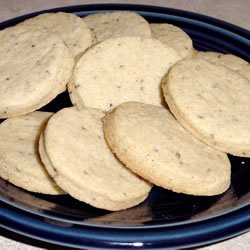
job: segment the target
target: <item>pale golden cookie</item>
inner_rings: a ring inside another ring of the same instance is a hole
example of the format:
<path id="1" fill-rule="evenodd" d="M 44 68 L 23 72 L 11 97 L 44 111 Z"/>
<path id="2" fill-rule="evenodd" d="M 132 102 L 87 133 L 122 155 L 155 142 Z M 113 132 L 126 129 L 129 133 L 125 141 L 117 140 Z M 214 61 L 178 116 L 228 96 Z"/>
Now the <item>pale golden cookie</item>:
<path id="1" fill-rule="evenodd" d="M 38 140 L 41 132 L 52 113 L 42 112 L 34 112 L 23 116 L 13 118 L 3 121 L 0 125 L 0 176 L 4 179 L 18 186 L 30 191 L 46 194 L 60 194 L 64 193 L 56 184 L 46 171 L 40 159 L 38 152 Z"/>
<path id="2" fill-rule="evenodd" d="M 162 101 L 162 95 L 160 87 L 160 83 L 162 78 L 172 65 L 181 59 L 174 50 L 168 47 L 156 39 L 136 37 L 119 37 L 121 38 L 110 39 L 96 45 L 88 50 L 79 60 L 76 65 L 74 72 L 74 76 L 69 84 L 71 102 L 79 107 L 86 106 L 104 110 L 108 110 L 113 107 L 126 101 L 138 101 L 157 105 L 161 105 Z M 75 86 L 70 86 L 72 84 Z"/>
<path id="3" fill-rule="evenodd" d="M 110 147 L 120 160 L 130 169 L 147 180 L 161 187 L 182 193 L 196 195 L 202 195 L 206 196 L 219 194 L 225 191 L 230 186 L 230 163 L 226 154 L 211 148 L 194 137 L 180 125 L 167 109 L 161 107 L 134 102 L 129 102 L 120 105 L 107 114 L 104 119 L 104 128 L 105 136 Z"/>
<path id="4" fill-rule="evenodd" d="M 162 86 L 165 98 L 171 111 L 179 122 L 191 133 L 202 141 L 219 150 L 238 156 L 250 157 L 250 82 L 243 76 L 221 65 L 215 65 L 200 59 L 185 59 L 174 65 L 167 76 L 163 79 Z"/>
<path id="5" fill-rule="evenodd" d="M 75 198 L 90 204 L 93 206 L 109 210 L 119 210 L 134 206 L 145 200 L 152 186 L 152 185 L 138 177 L 124 166 L 121 162 L 116 159 L 108 147 L 104 138 L 103 131 L 103 126 L 101 118 L 105 115 L 102 111 L 89 108 L 85 108 L 79 111 L 72 107 L 64 109 L 55 114 L 49 121 L 44 132 L 43 151 L 41 155 L 46 155 L 46 159 L 44 163 L 48 171 L 60 187 Z M 45 164 L 49 159 L 49 165 Z"/>
<path id="6" fill-rule="evenodd" d="M 93 14 L 88 16 L 83 18 L 83 19 L 94 32 L 98 41 L 99 42 L 103 41 L 107 39 L 112 38 L 126 36 L 132 36 L 151 37 L 151 30 L 148 23 L 144 18 L 137 14 L 133 12 L 121 11 L 112 12 Z"/>
<path id="7" fill-rule="evenodd" d="M 40 26 L 46 28 L 50 31 L 58 35 L 66 44 L 69 48 L 75 58 L 79 54 L 83 52 L 97 42 L 92 31 L 89 29 L 87 24 L 83 20 L 83 19 L 72 13 L 67 13 L 59 12 L 57 13 L 50 13 L 42 14 L 38 16 L 31 18 L 23 22 L 22 24 Z"/>
<path id="8" fill-rule="evenodd" d="M 168 46 L 174 49 L 181 57 L 181 58 L 185 58 L 192 57 L 194 52 L 192 41 L 190 37 L 180 28 L 170 24 L 164 23 L 160 23 L 158 24 L 150 24 L 150 25 L 152 32 L 152 37 L 153 37 L 159 40 Z"/>
<path id="9" fill-rule="evenodd" d="M 68 48 L 59 37 L 49 32 L 45 29 L 40 27 L 23 24 L 8 28 L 4 30 L 0 31 L 0 91 L 0 118 L 7 118 L 31 112 L 43 106 L 56 97 L 59 93 L 63 92 L 73 69 L 74 61 Z"/>
<path id="10" fill-rule="evenodd" d="M 206 60 L 211 63 L 217 64 L 221 64 L 241 74 L 250 80 L 250 68 L 249 63 L 241 58 L 231 54 L 224 54 L 216 52 L 197 52 L 197 54 L 193 57 L 201 59 Z"/>

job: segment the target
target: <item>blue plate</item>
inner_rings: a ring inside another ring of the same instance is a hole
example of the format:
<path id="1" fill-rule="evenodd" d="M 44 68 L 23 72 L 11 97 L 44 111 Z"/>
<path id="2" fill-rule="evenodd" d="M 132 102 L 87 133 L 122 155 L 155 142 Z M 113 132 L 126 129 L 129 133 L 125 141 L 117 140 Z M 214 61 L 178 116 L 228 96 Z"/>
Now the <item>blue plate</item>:
<path id="1" fill-rule="evenodd" d="M 232 167 L 232 182 L 229 190 L 221 195 L 210 197 L 192 196 L 174 193 L 155 186 L 146 201 L 133 208 L 117 212 L 110 212 L 92 207 L 65 195 L 57 197 L 28 192 L 0 179 L 0 223 L 2 227 L 26 236 L 64 246 L 83 248 L 119 249 L 136 248 L 163 248 L 176 249 L 199 246 L 215 242 L 235 236 L 248 231 L 248 226 L 250 194 L 249 190 L 250 158 L 244 158 L 229 156 Z M 99 4 L 68 7 L 48 10 L 27 15 L 4 22 L 0 24 L 0 29 L 14 25 L 26 19 L 45 12 L 56 12 L 61 11 L 74 13 L 80 16 L 101 12 L 116 10 L 126 10 L 135 11 L 146 18 L 149 22 L 160 23 L 164 22 L 173 24 L 180 27 L 188 33 L 193 40 L 195 49 L 206 51 L 214 51 L 234 54 L 248 61 L 250 60 L 249 51 L 249 32 L 231 24 L 209 17 L 189 12 L 166 8 L 152 6 L 115 4 Z M 40 110 L 54 112 L 71 105 L 68 95 L 66 91 Z"/>

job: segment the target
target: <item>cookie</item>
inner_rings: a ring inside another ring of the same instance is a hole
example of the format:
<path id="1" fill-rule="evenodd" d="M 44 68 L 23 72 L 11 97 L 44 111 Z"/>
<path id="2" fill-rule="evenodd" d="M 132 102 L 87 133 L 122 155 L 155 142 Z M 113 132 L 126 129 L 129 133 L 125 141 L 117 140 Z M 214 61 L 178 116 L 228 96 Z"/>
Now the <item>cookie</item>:
<path id="1" fill-rule="evenodd" d="M 132 36 L 151 37 L 151 31 L 149 25 L 145 19 L 139 15 L 133 12 L 121 11 L 112 12 L 93 14 L 88 16 L 83 18 L 83 19 L 94 32 L 96 36 L 98 42 L 100 42 L 110 38 L 113 38 L 127 36 Z"/>
<path id="2" fill-rule="evenodd" d="M 195 58 L 197 58 L 205 60 L 211 63 L 224 65 L 224 66 L 236 71 L 244 76 L 250 80 L 250 76 L 249 74 L 250 68 L 249 63 L 241 58 L 231 54 L 224 54 L 216 52 L 198 52 L 195 56 Z"/>
<path id="3" fill-rule="evenodd" d="M 126 101 L 138 101 L 157 105 L 161 105 L 162 99 L 162 95 L 160 87 L 160 83 L 162 78 L 172 65 L 181 59 L 172 48 L 169 48 L 156 39 L 136 37 L 121 37 L 104 41 L 91 48 L 80 58 L 75 67 L 73 80 L 69 85 L 73 84 L 75 86 L 68 86 L 71 92 L 70 97 L 73 103 L 80 107 L 85 106 L 96 108 L 104 110 L 108 110 L 113 107 Z"/>
<path id="4" fill-rule="evenodd" d="M 7 118 L 31 112 L 43 106 L 56 97 L 59 93 L 63 92 L 70 76 L 74 65 L 74 60 L 68 48 L 59 37 L 49 32 L 45 29 L 40 27 L 23 24 L 8 28 L 4 30 L 0 31 L 0 94 L 0 118 Z"/>
<path id="5" fill-rule="evenodd" d="M 103 126 L 101 118 L 105 115 L 102 111 L 89 108 L 85 108 L 80 111 L 73 107 L 63 109 L 54 115 L 49 121 L 44 132 L 43 149 L 41 156 L 46 155 L 47 159 L 44 163 L 48 171 L 59 186 L 73 197 L 79 200 L 90 204 L 93 206 L 109 210 L 119 210 L 134 206 L 145 200 L 152 186 L 152 185 L 142 179 L 123 166 L 121 162 L 117 160 L 109 149 L 104 138 L 103 131 Z M 45 162 L 50 159 L 49 166 Z"/>
<path id="6" fill-rule="evenodd" d="M 229 187 L 230 181 L 230 164 L 226 154 L 211 148 L 194 137 L 180 125 L 167 109 L 161 107 L 135 102 L 128 102 L 120 105 L 107 114 L 104 119 L 104 128 L 105 136 L 110 147 L 120 160 L 130 169 L 152 183 L 167 189 L 180 193 L 209 196 L 219 194 L 223 192 Z"/>
<path id="7" fill-rule="evenodd" d="M 66 44 L 69 48 L 73 55 L 75 57 L 97 42 L 92 31 L 89 29 L 87 24 L 79 17 L 71 13 L 57 12 L 59 13 L 50 13 L 42 14 L 24 21 L 23 24 L 27 25 L 31 25 L 40 26 L 46 28 L 50 31 L 60 36 L 60 37 Z"/>
<path id="8" fill-rule="evenodd" d="M 22 116 L 3 121 L 0 125 L 0 177 L 19 187 L 23 188 L 29 191 L 54 195 L 64 193 L 56 184 L 46 171 L 40 159 L 37 148 L 39 136 L 45 125 L 52 113 L 44 112 L 35 112 Z"/>
<path id="9" fill-rule="evenodd" d="M 201 59 L 184 59 L 172 67 L 168 75 L 163 79 L 162 86 L 165 98 L 171 111 L 179 122 L 191 133 L 198 138 L 209 145 L 217 149 L 231 154 L 237 156 L 250 157 L 250 81 L 236 72 L 227 68 L 222 65 L 215 65 Z"/>
<path id="10" fill-rule="evenodd" d="M 159 40 L 168 46 L 172 48 L 179 54 L 181 58 L 185 58 L 192 57 L 194 52 L 192 41 L 190 37 L 180 28 L 170 24 L 164 23 L 160 23 L 162 24 L 150 24 L 150 26 L 152 33 L 152 37 L 153 37 Z"/>
<path id="11" fill-rule="evenodd" d="M 105 136 L 110 147 L 120 160 L 130 169 L 147 180 L 161 187 L 181 193 L 196 195 L 215 195 L 223 192 L 229 187 L 230 181 L 230 163 L 225 153 L 215 150 L 198 140 L 187 132 L 175 119 L 167 109 L 152 105 L 134 102 L 128 102 L 120 105 L 107 114 L 104 119 L 104 128 Z"/>

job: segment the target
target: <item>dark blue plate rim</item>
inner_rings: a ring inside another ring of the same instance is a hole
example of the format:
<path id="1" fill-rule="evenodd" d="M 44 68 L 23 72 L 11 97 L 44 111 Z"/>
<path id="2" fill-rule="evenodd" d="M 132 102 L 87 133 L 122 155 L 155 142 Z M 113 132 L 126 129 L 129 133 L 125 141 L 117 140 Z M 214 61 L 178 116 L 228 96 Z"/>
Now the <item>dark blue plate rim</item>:
<path id="1" fill-rule="evenodd" d="M 163 12 L 170 13 L 176 16 L 180 16 L 180 17 L 184 16 L 190 19 L 194 19 L 200 21 L 220 27 L 226 30 L 230 29 L 234 33 L 246 38 L 248 40 L 250 36 L 249 31 L 243 28 L 233 24 L 216 18 L 193 12 L 171 8 L 151 5 L 129 4 L 107 4 L 91 4 L 81 5 L 67 6 L 50 9 L 43 10 L 27 14 L 5 21 L 0 24 L 1 29 L 9 26 L 19 22 L 23 20 L 43 13 L 50 12 L 60 12 L 58 11 L 67 12 L 72 12 L 77 13 L 83 11 L 85 12 L 90 11 L 103 11 L 122 10 L 122 8 L 126 6 L 126 10 L 137 11 L 150 12 L 157 13 L 161 14 Z"/>
<path id="2" fill-rule="evenodd" d="M 158 228 L 163 228 L 176 226 L 188 224 L 195 223 L 206 220 L 213 219 L 217 217 L 219 217 L 249 206 L 249 202 L 247 201 L 246 201 L 242 204 L 236 206 L 232 208 L 228 208 L 219 212 L 215 214 L 209 215 L 205 217 L 187 220 L 183 221 L 164 223 L 160 222 L 160 220 L 158 224 L 149 225 L 151 224 L 139 225 L 121 225 L 103 224 L 97 223 L 95 224 L 84 221 L 79 222 L 75 220 L 65 218 L 52 214 L 45 213 L 30 209 L 16 203 L 0 197 L 0 201 L 13 207 L 35 215 L 54 220 L 59 222 L 73 224 L 75 225 L 86 226 L 97 228 L 119 229 L 140 229 L 145 228 L 149 229 Z"/>
<path id="3" fill-rule="evenodd" d="M 220 241 L 238 235 L 245 233 L 249 231 L 248 223 L 249 209 L 246 207 L 222 216 L 208 220 L 190 224 L 176 226 L 172 228 L 150 229 L 144 228 L 131 230 L 122 228 L 120 229 L 95 229 L 91 227 L 85 226 L 80 227 L 76 225 L 69 226 L 60 224 L 54 221 L 47 221 L 40 217 L 35 215 L 31 215 L 25 211 L 21 211 L 15 208 L 14 209 L 5 204 L 1 204 L 0 211 L 1 227 L 29 237 L 48 242 L 65 246 L 83 248 L 88 247 L 88 249 L 118 249 L 138 248 L 145 249 L 180 249 L 190 247 L 195 247 Z"/>
<path id="4" fill-rule="evenodd" d="M 162 224 L 160 228 L 143 226 L 139 227 L 108 227 L 104 228 L 99 225 L 95 227 L 88 225 L 84 226 L 72 225 L 77 231 L 73 233 L 72 228 L 56 225 L 57 221 L 52 222 L 44 221 L 44 217 L 27 212 L 12 205 L 11 206 L 4 202 L 0 202 L 0 210 L 1 226 L 8 229 L 30 237 L 62 245 L 76 247 L 80 247 L 117 248 L 127 248 L 136 247 L 140 248 L 165 247 L 169 245 L 169 249 L 198 246 L 222 240 L 249 231 L 248 226 L 248 208 L 247 204 L 236 208 L 227 212 L 214 217 L 191 221 L 191 223 L 184 223 L 172 224 L 172 228 Z M 119 4 L 92 4 L 88 5 L 84 5 L 65 7 L 45 10 L 25 15 L 0 23 L 0 29 L 13 25 L 23 20 L 41 13 L 62 11 L 78 13 L 90 11 L 119 10 L 123 9 L 128 10 L 151 14 L 154 13 L 157 15 L 164 13 L 175 15 L 179 18 L 185 18 L 199 23 L 204 23 L 212 27 L 219 28 L 221 32 L 226 31 L 229 35 L 234 33 L 234 38 L 249 46 L 249 31 L 229 23 L 213 18 L 195 13 L 181 10 L 147 5 Z M 89 235 L 83 230 L 92 230 L 93 235 Z M 141 243 L 139 236 L 146 240 Z M 62 238 L 65 233 L 67 240 Z M 145 231 L 150 233 L 145 236 Z M 77 238 L 78 243 L 74 242 Z"/>

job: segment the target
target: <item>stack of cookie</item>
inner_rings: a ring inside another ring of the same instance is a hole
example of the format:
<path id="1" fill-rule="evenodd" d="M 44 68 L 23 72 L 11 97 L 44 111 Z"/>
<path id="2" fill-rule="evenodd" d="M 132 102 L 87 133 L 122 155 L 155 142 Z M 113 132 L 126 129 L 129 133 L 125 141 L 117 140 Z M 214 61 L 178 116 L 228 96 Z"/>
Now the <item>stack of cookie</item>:
<path id="1" fill-rule="evenodd" d="M 208 196 L 220 194 L 227 190 L 230 184 L 230 163 L 226 153 L 246 157 L 250 157 L 250 101 L 249 64 L 242 59 L 232 55 L 224 55 L 217 53 L 195 51 L 189 36 L 179 28 L 169 24 L 150 24 L 138 14 L 130 12 L 112 12 L 91 15 L 83 18 L 67 13 L 57 13 L 43 14 L 25 21 L 13 27 L 0 31 L 0 118 L 5 119 L 0 125 L 0 176 L 14 184 L 29 191 L 53 195 L 68 194 L 77 199 L 99 208 L 115 211 L 135 206 L 145 200 L 154 184 L 172 191 L 191 195 Z M 37 110 L 47 104 L 67 88 L 73 107 L 65 108 L 54 114 Z"/>

